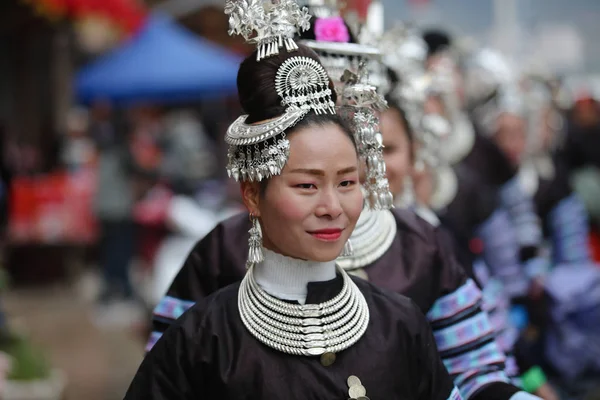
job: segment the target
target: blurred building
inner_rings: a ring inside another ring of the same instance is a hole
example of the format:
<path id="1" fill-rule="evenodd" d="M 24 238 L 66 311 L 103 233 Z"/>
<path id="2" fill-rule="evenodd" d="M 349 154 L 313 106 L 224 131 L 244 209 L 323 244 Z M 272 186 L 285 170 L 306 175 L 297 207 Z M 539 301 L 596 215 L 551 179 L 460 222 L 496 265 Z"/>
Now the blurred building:
<path id="1" fill-rule="evenodd" d="M 64 119 L 71 102 L 70 82 L 74 64 L 71 32 L 67 23 L 53 23 L 38 14 L 34 8 L 24 2 L 15 0 L 5 0 L 0 2 L 0 124 L 5 126 L 9 134 L 21 138 L 25 141 L 43 146 L 52 138 L 54 132 L 62 129 L 65 123 Z"/>

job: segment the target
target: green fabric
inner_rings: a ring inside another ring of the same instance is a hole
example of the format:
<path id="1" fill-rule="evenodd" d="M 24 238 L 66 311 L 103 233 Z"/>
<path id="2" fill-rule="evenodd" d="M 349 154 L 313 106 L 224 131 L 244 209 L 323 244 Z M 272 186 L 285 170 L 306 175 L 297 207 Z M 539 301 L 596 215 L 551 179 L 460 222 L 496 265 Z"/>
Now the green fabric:
<path id="1" fill-rule="evenodd" d="M 537 366 L 530 369 L 525 373 L 521 376 L 523 389 L 530 393 L 536 392 L 541 386 L 547 382 L 547 379 L 544 373 L 540 367 Z"/>

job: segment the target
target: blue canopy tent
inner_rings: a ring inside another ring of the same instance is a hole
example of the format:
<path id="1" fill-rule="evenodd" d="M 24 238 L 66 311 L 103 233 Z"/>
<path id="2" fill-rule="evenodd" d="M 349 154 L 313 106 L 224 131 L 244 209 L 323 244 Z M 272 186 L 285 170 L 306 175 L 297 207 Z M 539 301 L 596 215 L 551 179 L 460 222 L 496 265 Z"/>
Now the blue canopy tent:
<path id="1" fill-rule="evenodd" d="M 233 94 L 236 90 L 236 79 L 240 58 L 232 53 L 197 36 L 178 25 L 169 18 L 161 15 L 152 15 L 139 33 L 129 42 L 79 71 L 75 83 L 77 98 L 84 103 L 89 103 L 96 99 L 109 100 L 115 103 L 150 102 L 170 103 L 175 102 L 200 100 Z"/>

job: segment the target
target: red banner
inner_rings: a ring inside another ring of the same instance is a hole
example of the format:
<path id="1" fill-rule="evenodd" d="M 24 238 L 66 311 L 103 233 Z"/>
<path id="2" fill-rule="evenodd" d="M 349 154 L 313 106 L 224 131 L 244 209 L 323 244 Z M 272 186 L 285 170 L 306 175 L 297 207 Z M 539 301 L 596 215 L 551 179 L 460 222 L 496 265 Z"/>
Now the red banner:
<path id="1" fill-rule="evenodd" d="M 67 243 L 82 244 L 95 242 L 98 233 L 92 205 L 96 183 L 94 173 L 89 171 L 83 171 L 74 174 L 64 173 L 58 173 L 37 177 L 21 177 L 13 180 L 10 191 L 9 204 L 9 240 L 14 243 L 56 243 L 63 244 Z"/>
<path id="2" fill-rule="evenodd" d="M 29 3 L 35 8 L 35 10 L 53 19 L 65 17 L 75 20 L 80 20 L 88 18 L 105 18 L 115 25 L 118 29 L 127 34 L 134 33 L 142 25 L 147 13 L 146 9 L 136 0 L 22 0 Z"/>

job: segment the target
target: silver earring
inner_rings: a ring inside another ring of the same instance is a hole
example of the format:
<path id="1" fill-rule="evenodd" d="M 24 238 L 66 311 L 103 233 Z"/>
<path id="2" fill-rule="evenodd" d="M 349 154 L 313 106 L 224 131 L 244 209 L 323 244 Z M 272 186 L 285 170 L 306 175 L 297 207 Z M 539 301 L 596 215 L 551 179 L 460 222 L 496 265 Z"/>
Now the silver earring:
<path id="1" fill-rule="evenodd" d="M 354 254 L 353 249 L 350 239 L 348 239 L 345 244 L 342 252 L 340 256 L 343 257 L 350 257 Z"/>
<path id="2" fill-rule="evenodd" d="M 250 213 L 250 221 L 252 222 L 252 226 L 249 232 L 249 238 L 248 242 L 249 246 L 248 259 L 246 264 L 247 268 L 263 261 L 264 257 L 262 249 L 262 233 L 259 222 L 257 217 Z"/>

